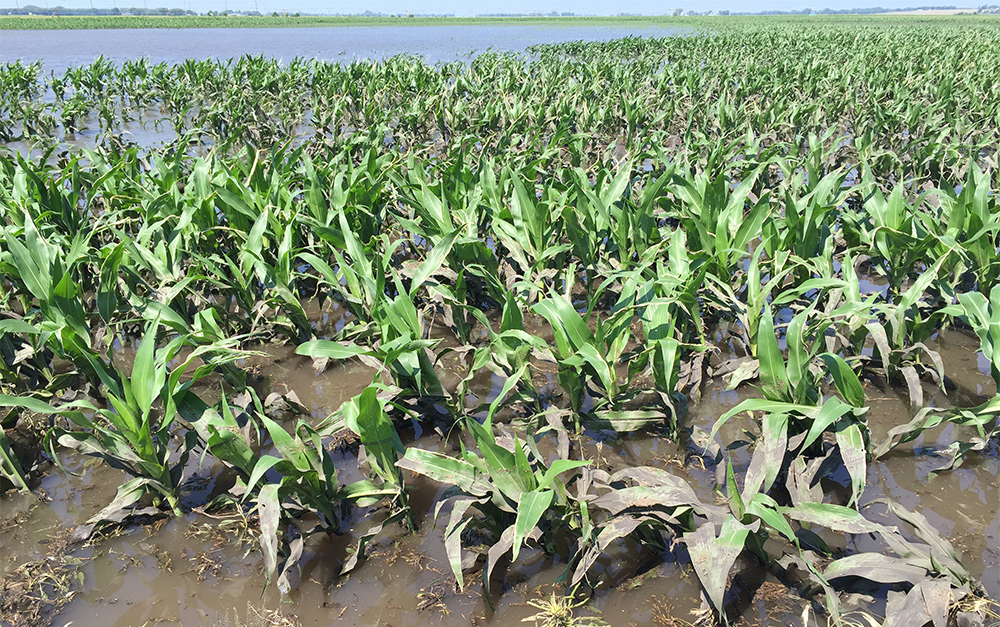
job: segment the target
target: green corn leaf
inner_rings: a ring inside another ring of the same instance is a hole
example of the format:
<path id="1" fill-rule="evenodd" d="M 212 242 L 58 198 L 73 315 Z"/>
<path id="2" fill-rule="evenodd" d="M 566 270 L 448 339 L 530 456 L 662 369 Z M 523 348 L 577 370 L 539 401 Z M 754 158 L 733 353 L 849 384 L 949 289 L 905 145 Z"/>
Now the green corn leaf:
<path id="1" fill-rule="evenodd" d="M 784 359 L 779 348 L 773 325 L 773 315 L 769 305 L 765 305 L 763 314 L 760 320 L 757 336 L 757 348 L 759 363 L 760 378 L 764 395 L 768 400 L 781 401 L 788 400 L 789 392 Z"/>
<path id="2" fill-rule="evenodd" d="M 830 426 L 834 424 L 847 414 L 852 413 L 853 408 L 834 396 L 827 400 L 815 414 L 806 438 L 802 445 L 802 450 L 806 449 L 822 435 Z"/>
<path id="3" fill-rule="evenodd" d="M 551 504 L 555 493 L 551 490 L 533 490 L 522 493 L 518 504 L 517 513 L 514 529 L 513 550 L 512 561 L 516 560 L 521 546 L 527 536 L 538 523 Z"/>
<path id="4" fill-rule="evenodd" d="M 746 513 L 759 518 L 766 524 L 781 533 L 785 538 L 794 543 L 797 542 L 794 531 L 786 518 L 778 510 L 778 506 L 774 499 L 763 493 L 757 493 L 747 504 Z"/>
<path id="5" fill-rule="evenodd" d="M 537 488 L 540 491 L 548 489 L 554 484 L 559 474 L 574 469 L 590 465 L 593 460 L 576 460 L 556 459 L 545 472 L 542 478 L 539 482 Z"/>
<path id="6" fill-rule="evenodd" d="M 989 302 L 983 294 L 976 292 L 961 293 L 958 298 L 965 312 L 965 319 L 973 328 L 980 340 L 980 349 L 990 363 L 991 373 L 1000 394 L 1000 284 L 992 288 Z"/>
<path id="7" fill-rule="evenodd" d="M 493 423 L 493 418 L 507 396 L 521 381 L 528 372 L 528 364 L 524 364 L 516 373 L 506 379 L 500 392 L 495 399 L 491 402 L 485 423 L 487 426 L 491 427 Z"/>
<path id="8" fill-rule="evenodd" d="M 838 391 L 845 400 L 856 408 L 861 408 L 865 406 L 865 394 L 860 380 L 844 359 L 837 355 L 829 353 L 824 353 L 819 356 L 823 361 L 834 380 L 835 385 Z"/>
<path id="9" fill-rule="evenodd" d="M 29 215 L 25 214 L 25 243 L 23 244 L 16 238 L 8 233 L 6 237 L 6 245 L 13 258 L 18 274 L 30 292 L 41 301 L 45 302 L 52 299 L 53 293 L 53 279 L 52 270 L 48 256 L 48 246 L 35 227 L 34 222 Z"/>
<path id="10" fill-rule="evenodd" d="M 159 322 L 155 321 L 147 327 L 135 356 L 129 384 L 137 406 L 145 419 L 152 407 L 153 401 L 158 395 L 165 381 L 165 367 L 157 367 L 156 360 L 156 337 L 159 326 Z"/>
<path id="11" fill-rule="evenodd" d="M 0 394 L 0 407 L 17 407 L 26 409 L 32 412 L 44 415 L 48 415 L 60 413 L 63 409 L 53 407 L 45 402 L 29 396 L 12 396 L 4 394 Z"/>
<path id="12" fill-rule="evenodd" d="M 515 435 L 514 439 L 513 454 L 518 482 L 526 491 L 533 490 L 537 487 L 537 481 L 524 449 L 519 439 Z"/>
<path id="13" fill-rule="evenodd" d="M 256 219 L 249 233 L 240 255 L 241 261 L 241 268 L 244 274 L 249 274 L 250 267 L 256 263 L 260 258 L 260 254 L 262 250 L 265 231 L 268 225 L 269 214 L 269 210 L 265 209 Z"/>
<path id="14" fill-rule="evenodd" d="M 352 343 L 342 343 L 325 340 L 313 340 L 300 344 L 296 349 L 296 354 L 317 358 L 327 358 L 341 360 L 347 359 L 361 355 L 372 355 L 373 353 L 369 350 Z"/>
<path id="15" fill-rule="evenodd" d="M 25 334 L 36 335 L 42 333 L 42 328 L 38 326 L 20 320 L 6 319 L 0 321 L 0 334 Z"/>
<path id="16" fill-rule="evenodd" d="M 805 339 L 805 330 L 808 316 L 806 311 L 793 317 L 786 330 L 786 342 L 788 350 L 787 377 L 790 385 L 793 390 L 798 386 L 803 377 L 808 375 L 808 369 L 811 359 Z"/>
<path id="17" fill-rule="evenodd" d="M 436 244 L 427 257 L 417 268 L 413 276 L 409 293 L 412 300 L 415 295 L 419 287 L 421 287 L 432 274 L 438 270 L 447 258 L 451 251 L 459 232 L 456 230 L 445 236 L 441 241 Z"/>
<path id="18" fill-rule="evenodd" d="M 262 455 L 257 461 L 254 466 L 247 483 L 247 493 L 244 497 L 245 500 L 253 491 L 256 485 L 265 474 L 269 470 L 278 464 L 284 461 L 283 459 L 269 455 Z"/>
<path id="19" fill-rule="evenodd" d="M 710 440 L 714 440 L 719 430 L 729 419 L 738 414 L 744 412 L 760 411 L 768 413 L 785 413 L 790 414 L 794 413 L 813 418 L 822 409 L 814 406 L 755 398 L 745 400 L 721 416 L 716 422 L 710 435 Z M 841 402 L 840 405 L 850 408 Z M 840 399 L 830 399 L 838 401 Z"/>
<path id="20" fill-rule="evenodd" d="M 0 475 L 9 481 L 22 492 L 27 492 L 29 488 L 25 478 L 26 476 L 21 467 L 18 459 L 10 447 L 8 439 L 4 430 L 0 427 Z"/>
<path id="21" fill-rule="evenodd" d="M 369 386 L 357 399 L 358 412 L 357 423 L 358 431 L 373 470 L 385 481 L 398 486 L 401 485 L 402 480 L 396 465 L 398 455 L 404 452 L 403 446 L 393 425 L 377 397 L 377 387 Z"/>
<path id="22" fill-rule="evenodd" d="M 110 323 L 116 311 L 118 302 L 116 290 L 119 269 L 124 257 L 124 243 L 120 243 L 113 248 L 102 264 L 100 282 L 97 297 L 98 311 L 105 323 Z"/>
<path id="23" fill-rule="evenodd" d="M 275 422 L 265 415 L 260 415 L 261 420 L 268 432 L 274 445 L 284 458 L 300 471 L 309 471 L 312 467 L 309 459 L 304 449 L 303 445 L 294 438 L 280 425 Z"/>
<path id="24" fill-rule="evenodd" d="M 489 475 L 494 483 L 503 495 L 513 503 L 517 503 L 521 495 L 527 488 L 521 480 L 516 465 L 514 454 L 497 444 L 492 429 L 488 429 L 471 418 L 466 421 L 467 427 L 473 435 L 478 445 Z"/>
<path id="25" fill-rule="evenodd" d="M 544 317 L 549 323 L 553 330 L 557 346 L 561 356 L 566 357 L 571 355 L 581 347 L 594 344 L 594 336 L 580 315 L 568 300 L 556 292 L 552 292 L 549 298 L 536 304 L 532 309 L 535 313 Z"/>
<path id="26" fill-rule="evenodd" d="M 745 505 L 737 486 L 736 480 L 731 458 L 727 460 L 726 477 L 726 485 L 727 499 L 733 516 L 738 520 L 742 520 L 745 512 Z"/>

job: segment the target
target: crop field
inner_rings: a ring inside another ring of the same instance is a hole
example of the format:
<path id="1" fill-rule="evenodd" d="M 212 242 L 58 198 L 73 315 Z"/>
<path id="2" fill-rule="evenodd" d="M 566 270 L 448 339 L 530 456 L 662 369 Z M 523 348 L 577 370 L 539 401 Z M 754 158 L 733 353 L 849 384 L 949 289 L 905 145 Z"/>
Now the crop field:
<path id="1" fill-rule="evenodd" d="M 177 64 L 97 61 L 57 73 L 20 61 L 0 68 L 0 486 L 0 620 L 16 625 L 102 624 L 617 625 L 987 626 L 1000 624 L 1000 167 L 1000 31 L 995 20 L 719 20 L 683 36 L 556 44 L 431 66 L 414 56 L 345 63 L 253 57 Z"/>

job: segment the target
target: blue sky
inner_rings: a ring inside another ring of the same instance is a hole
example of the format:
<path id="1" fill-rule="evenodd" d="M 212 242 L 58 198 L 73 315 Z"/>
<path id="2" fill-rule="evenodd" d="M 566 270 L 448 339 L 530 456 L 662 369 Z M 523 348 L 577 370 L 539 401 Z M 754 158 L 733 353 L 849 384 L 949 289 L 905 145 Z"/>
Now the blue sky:
<path id="1" fill-rule="evenodd" d="M 278 11 L 324 13 L 360 13 L 366 10 L 385 13 L 411 12 L 416 13 L 450 13 L 462 16 L 501 12 L 516 13 L 537 11 L 544 12 L 556 11 L 590 15 L 606 15 L 624 12 L 654 15 L 670 14 L 674 8 L 699 11 L 741 11 L 821 9 L 826 7 L 838 9 L 880 6 L 888 8 L 897 8 L 926 5 L 979 6 L 973 2 L 953 0 L 775 0 L 762 2 L 749 0 L 621 0 L 612 3 L 601 0 L 322 0 L 256 0 L 256 6 L 262 12 Z M 227 7 L 231 10 L 254 10 L 255 0 L 93 0 L 94 7 L 128 6 L 169 7 L 189 8 L 196 11 L 221 10 Z M 21 0 L 20 5 L 31 4 L 53 7 L 59 5 L 71 8 L 88 8 L 92 0 Z M 2 6 L 14 6 L 12 0 L 0 0 Z"/>

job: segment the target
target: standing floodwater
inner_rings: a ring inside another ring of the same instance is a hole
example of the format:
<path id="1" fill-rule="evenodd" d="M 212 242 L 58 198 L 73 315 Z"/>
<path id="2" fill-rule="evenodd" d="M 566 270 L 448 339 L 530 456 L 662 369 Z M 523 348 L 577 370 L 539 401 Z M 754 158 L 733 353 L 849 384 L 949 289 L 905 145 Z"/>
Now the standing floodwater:
<path id="1" fill-rule="evenodd" d="M 608 40 L 631 36 L 662 37 L 677 34 L 688 29 L 653 27 L 559 27 L 524 25 L 505 26 L 359 27 L 231 29 L 190 29 L 168 30 L 154 29 L 26 31 L 0 31 L 0 63 L 43 59 L 47 70 L 63 71 L 69 66 L 87 64 L 100 56 L 118 62 L 145 57 L 154 62 L 178 63 L 190 58 L 219 59 L 261 54 L 286 60 L 301 57 L 323 60 L 380 59 L 406 53 L 422 56 L 429 63 L 458 60 L 472 53 L 488 50 L 520 51 L 532 45 L 580 40 L 591 41 Z"/>

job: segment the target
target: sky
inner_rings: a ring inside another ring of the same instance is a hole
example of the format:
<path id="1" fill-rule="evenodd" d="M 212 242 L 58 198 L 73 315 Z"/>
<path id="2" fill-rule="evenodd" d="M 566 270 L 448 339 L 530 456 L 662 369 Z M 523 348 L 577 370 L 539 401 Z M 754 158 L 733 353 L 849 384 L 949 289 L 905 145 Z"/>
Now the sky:
<path id="1" fill-rule="evenodd" d="M 572 12 L 583 15 L 607 15 L 621 12 L 648 15 L 670 14 L 676 8 L 701 12 L 708 11 L 756 12 L 765 10 L 840 9 L 874 7 L 897 8 L 934 5 L 979 6 L 974 2 L 955 0 L 663 0 L 620 0 L 613 2 L 600 0 L 332 0 L 20 0 L 20 5 L 33 4 L 40 6 L 76 8 L 142 6 L 190 9 L 198 12 L 234 10 L 257 10 L 268 13 L 275 11 L 353 14 L 368 11 L 390 14 L 405 13 L 450 14 L 469 16 L 488 13 Z M 12 0 L 0 0 L 2 6 L 14 6 Z"/>

